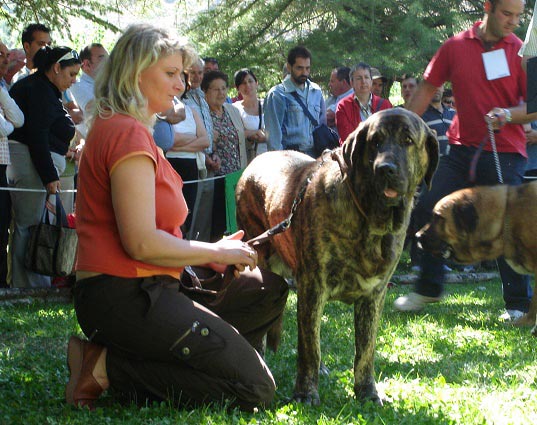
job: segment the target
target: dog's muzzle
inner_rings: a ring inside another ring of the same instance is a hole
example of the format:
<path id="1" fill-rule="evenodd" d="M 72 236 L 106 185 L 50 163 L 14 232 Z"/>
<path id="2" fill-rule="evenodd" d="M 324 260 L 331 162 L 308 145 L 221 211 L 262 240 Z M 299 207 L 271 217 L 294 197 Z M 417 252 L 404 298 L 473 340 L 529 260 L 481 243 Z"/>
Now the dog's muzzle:
<path id="1" fill-rule="evenodd" d="M 435 256 L 440 257 L 447 260 L 453 257 L 454 251 L 452 247 L 448 244 L 444 243 L 441 244 L 444 246 L 439 248 L 441 249 L 435 250 L 428 249 L 423 246 L 422 242 L 418 240 L 418 241 L 417 245 L 419 249 L 424 250 L 430 252 Z"/>
<path id="2" fill-rule="evenodd" d="M 446 242 L 437 238 L 429 236 L 426 231 L 430 231 L 429 225 L 427 227 L 420 231 L 416 233 L 417 245 L 419 249 L 429 252 L 436 257 L 440 257 L 444 259 L 450 259 L 454 257 L 454 250 L 452 246 Z"/>

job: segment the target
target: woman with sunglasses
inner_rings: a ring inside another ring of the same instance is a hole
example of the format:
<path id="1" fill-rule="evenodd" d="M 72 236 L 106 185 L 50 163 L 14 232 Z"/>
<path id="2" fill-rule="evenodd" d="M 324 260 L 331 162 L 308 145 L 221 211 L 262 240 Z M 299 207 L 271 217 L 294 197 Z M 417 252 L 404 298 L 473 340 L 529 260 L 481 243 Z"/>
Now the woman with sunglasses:
<path id="1" fill-rule="evenodd" d="M 34 189 L 46 189 L 47 195 L 56 193 L 60 188 L 60 176 L 66 167 L 65 156 L 68 150 L 69 144 L 75 133 L 75 126 L 62 103 L 62 92 L 66 90 L 75 82 L 81 64 L 77 52 L 67 47 L 52 47 L 46 46 L 37 51 L 33 60 L 36 70 L 33 74 L 17 81 L 10 90 L 10 94 L 24 114 L 25 120 L 24 125 L 13 132 L 10 138 L 11 163 L 7 169 L 8 183 L 15 188 Z M 29 238 L 29 227 L 39 223 L 45 202 L 46 194 L 37 192 L 12 191 L 11 196 L 13 208 L 15 228 L 12 247 L 12 287 L 50 287 L 50 277 L 37 274 L 26 269 L 24 265 L 25 252 Z"/>

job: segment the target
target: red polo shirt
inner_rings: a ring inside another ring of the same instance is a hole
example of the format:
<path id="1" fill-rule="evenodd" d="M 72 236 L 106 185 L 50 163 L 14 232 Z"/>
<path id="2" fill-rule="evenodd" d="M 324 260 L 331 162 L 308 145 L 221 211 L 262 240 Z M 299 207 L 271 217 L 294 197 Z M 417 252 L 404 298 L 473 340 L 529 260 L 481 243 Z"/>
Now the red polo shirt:
<path id="1" fill-rule="evenodd" d="M 476 22 L 473 27 L 450 38 L 441 46 L 429 64 L 424 74 L 424 79 L 438 88 L 446 81 L 451 81 L 457 108 L 457 113 L 447 133 L 451 145 L 477 146 L 485 139 L 489 139 L 487 126 L 483 116 L 494 107 L 506 108 L 518 105 L 526 95 L 526 75 L 521 66 L 521 58 L 518 54 L 522 41 L 512 33 L 494 45 L 493 50 L 504 49 L 511 76 L 488 81 L 486 75 L 482 55 L 486 51 L 476 32 L 480 22 Z M 516 152 L 526 157 L 526 142 L 522 125 L 507 124 L 495 137 L 498 152 Z M 489 141 L 483 149 L 492 150 L 491 145 Z"/>

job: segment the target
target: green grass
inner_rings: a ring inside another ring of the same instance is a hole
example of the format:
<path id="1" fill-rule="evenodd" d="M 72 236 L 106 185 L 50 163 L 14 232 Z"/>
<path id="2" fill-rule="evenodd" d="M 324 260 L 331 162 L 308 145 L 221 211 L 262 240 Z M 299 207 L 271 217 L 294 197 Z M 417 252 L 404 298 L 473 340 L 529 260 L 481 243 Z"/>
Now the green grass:
<path id="1" fill-rule="evenodd" d="M 296 295 L 291 294 L 288 302 L 285 327 L 286 331 L 280 351 L 276 354 L 268 353 L 267 360 L 279 387 L 274 405 L 270 409 L 253 414 L 223 408 L 219 406 L 194 410 L 176 410 L 166 403 L 156 404 L 143 408 L 119 405 L 110 395 L 102 397 L 96 412 L 77 410 L 63 403 L 63 389 L 68 376 L 65 361 L 68 335 L 80 332 L 71 304 L 39 303 L 0 308 L 0 424 L 7 424 L 282 424 L 526 424 L 534 424 L 537 417 L 537 346 L 528 329 L 519 329 L 504 325 L 498 319 L 503 303 L 499 281 L 447 285 L 447 299 L 442 303 L 428 307 L 424 314 L 403 314 L 393 311 L 392 304 L 396 297 L 411 290 L 408 285 L 389 289 L 377 343 L 376 374 L 379 391 L 387 397 L 384 407 L 359 403 L 354 399 L 352 365 L 354 349 L 352 307 L 341 303 L 329 303 L 323 317 L 322 340 L 322 356 L 331 373 L 320 378 L 321 407 L 310 407 L 284 401 L 292 394 L 296 365 Z"/>

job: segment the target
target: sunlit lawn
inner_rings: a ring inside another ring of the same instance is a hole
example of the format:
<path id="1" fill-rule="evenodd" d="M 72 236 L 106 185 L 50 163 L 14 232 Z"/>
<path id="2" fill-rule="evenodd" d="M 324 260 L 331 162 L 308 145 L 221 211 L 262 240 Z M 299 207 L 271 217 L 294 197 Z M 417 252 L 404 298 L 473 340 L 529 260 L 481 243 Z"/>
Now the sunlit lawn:
<path id="1" fill-rule="evenodd" d="M 286 330 L 281 349 L 277 354 L 267 354 L 267 360 L 279 386 L 276 401 L 270 409 L 254 414 L 244 413 L 219 406 L 191 411 L 176 410 L 166 403 L 140 408 L 120 405 L 110 395 L 103 397 L 96 412 L 78 411 L 64 404 L 63 391 L 67 376 L 65 353 L 68 335 L 80 332 L 71 305 L 58 303 L 23 305 L 0 308 L 0 424 L 102 423 L 111 424 L 313 424 L 532 424 L 537 422 L 537 340 L 530 337 L 528 329 L 519 329 L 504 325 L 497 319 L 503 305 L 499 281 L 447 285 L 448 298 L 443 303 L 430 306 L 424 314 L 403 314 L 393 311 L 392 304 L 396 297 L 411 290 L 410 286 L 398 286 L 389 290 L 378 339 L 376 369 L 378 388 L 387 398 L 384 407 L 359 403 L 354 399 L 352 375 L 353 340 L 352 306 L 332 302 L 325 311 L 322 330 L 323 358 L 331 373 L 320 378 L 321 407 L 309 407 L 285 402 L 293 389 L 296 358 L 296 296 L 292 293 L 288 303 L 285 326 Z"/>

